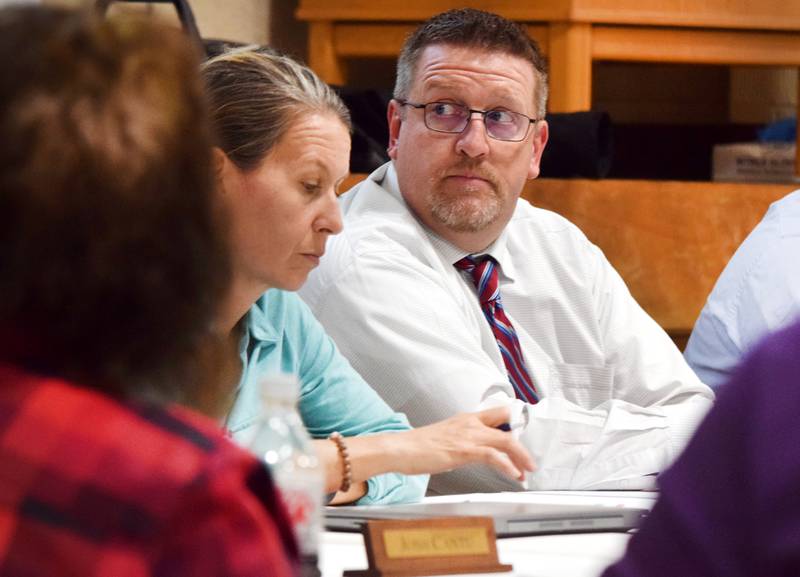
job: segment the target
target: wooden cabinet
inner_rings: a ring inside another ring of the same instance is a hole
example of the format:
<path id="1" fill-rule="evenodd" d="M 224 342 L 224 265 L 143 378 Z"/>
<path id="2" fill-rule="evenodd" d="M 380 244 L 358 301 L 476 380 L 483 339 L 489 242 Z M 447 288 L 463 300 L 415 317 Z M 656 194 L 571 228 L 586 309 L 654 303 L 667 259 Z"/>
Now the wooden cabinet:
<path id="1" fill-rule="evenodd" d="M 735 65 L 800 66 L 800 0 L 487 0 L 483 1 L 415 0 L 300 0 L 296 17 L 309 23 L 309 63 L 327 82 L 339 84 L 347 83 L 347 61 L 352 58 L 393 57 L 397 55 L 405 37 L 417 24 L 435 13 L 454 7 L 469 6 L 490 10 L 526 24 L 531 35 L 537 39 L 548 57 L 550 69 L 550 112 L 567 112 L 591 109 L 592 63 L 596 61 L 613 61 Z"/>

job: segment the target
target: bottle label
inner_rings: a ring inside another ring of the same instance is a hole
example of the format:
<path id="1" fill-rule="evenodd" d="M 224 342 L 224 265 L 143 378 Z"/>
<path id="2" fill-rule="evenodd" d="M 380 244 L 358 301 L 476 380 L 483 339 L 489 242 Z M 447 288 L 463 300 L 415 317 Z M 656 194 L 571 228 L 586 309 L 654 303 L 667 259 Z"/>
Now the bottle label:
<path id="1" fill-rule="evenodd" d="M 301 476 L 291 476 L 284 482 L 279 481 L 280 493 L 286 509 L 292 522 L 300 551 L 304 554 L 316 554 L 318 550 L 318 542 L 322 524 L 323 492 L 324 488 L 322 476 L 314 473 Z"/>

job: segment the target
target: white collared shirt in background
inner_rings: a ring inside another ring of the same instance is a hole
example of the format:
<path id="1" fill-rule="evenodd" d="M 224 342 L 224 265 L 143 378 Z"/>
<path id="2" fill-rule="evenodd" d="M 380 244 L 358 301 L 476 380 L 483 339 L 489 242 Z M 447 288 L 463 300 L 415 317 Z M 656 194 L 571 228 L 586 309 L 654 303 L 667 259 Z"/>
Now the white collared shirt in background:
<path id="1" fill-rule="evenodd" d="M 800 315 L 800 189 L 769 205 L 767 213 L 738 248 L 719 277 L 696 322 L 684 354 L 688 363 L 709 386 L 715 388 L 724 384 L 747 352 L 766 335 L 787 326 Z"/>

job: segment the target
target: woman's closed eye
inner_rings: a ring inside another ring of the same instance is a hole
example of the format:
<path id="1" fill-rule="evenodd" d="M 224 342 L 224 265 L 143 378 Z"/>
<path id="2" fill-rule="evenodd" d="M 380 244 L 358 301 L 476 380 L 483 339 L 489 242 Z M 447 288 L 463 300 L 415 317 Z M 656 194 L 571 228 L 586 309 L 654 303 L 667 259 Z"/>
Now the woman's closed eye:
<path id="1" fill-rule="evenodd" d="M 317 194 L 321 190 L 321 186 L 319 182 L 313 181 L 302 181 L 302 185 L 305 191 L 309 194 Z"/>

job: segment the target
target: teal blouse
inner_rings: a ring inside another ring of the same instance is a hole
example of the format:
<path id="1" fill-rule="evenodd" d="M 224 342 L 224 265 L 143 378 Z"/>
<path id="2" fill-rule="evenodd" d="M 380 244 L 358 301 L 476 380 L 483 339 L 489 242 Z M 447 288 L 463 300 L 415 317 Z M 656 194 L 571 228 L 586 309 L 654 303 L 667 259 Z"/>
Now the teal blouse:
<path id="1" fill-rule="evenodd" d="M 270 288 L 251 308 L 246 318 L 246 328 L 240 344 L 240 352 L 243 370 L 235 404 L 227 420 L 227 427 L 235 439 L 245 439 L 247 430 L 259 420 L 262 406 L 259 387 L 261 378 L 272 373 L 287 373 L 296 375 L 302 384 L 299 405 L 300 414 L 312 438 L 326 438 L 332 431 L 339 431 L 344 437 L 375 433 L 403 431 L 410 428 L 405 415 L 393 412 L 350 365 L 304 303 L 293 293 Z M 428 479 L 427 475 L 410 476 L 389 472 L 369 479 L 367 493 L 357 504 L 383 504 L 418 501 L 424 494 Z"/>

